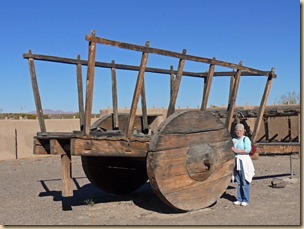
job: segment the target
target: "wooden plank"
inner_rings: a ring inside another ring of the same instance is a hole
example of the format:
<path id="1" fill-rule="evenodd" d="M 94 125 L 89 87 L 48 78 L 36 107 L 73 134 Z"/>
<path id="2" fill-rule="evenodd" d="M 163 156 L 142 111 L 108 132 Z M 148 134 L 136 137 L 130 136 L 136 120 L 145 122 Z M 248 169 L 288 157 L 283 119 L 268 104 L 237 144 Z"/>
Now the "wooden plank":
<path id="1" fill-rule="evenodd" d="M 220 66 L 230 68 L 240 69 L 241 70 L 246 71 L 260 75 L 264 75 L 262 71 L 244 66 L 222 61 L 206 58 L 196 56 L 186 55 L 181 54 L 176 52 L 173 52 L 165 50 L 153 48 L 142 46 L 131 44 L 106 39 L 89 35 L 86 35 L 86 40 L 88 41 L 115 47 L 137 51 L 148 53 L 161 55 L 165 56 L 172 57 L 199 62 L 210 64 L 214 64 Z"/>
<path id="2" fill-rule="evenodd" d="M 131 157 L 145 157 L 147 153 L 149 145 L 148 141 L 139 142 L 141 141 L 114 140 L 108 139 L 89 139 L 73 138 L 71 141 L 71 155 L 84 156 L 108 156 Z"/>
<path id="3" fill-rule="evenodd" d="M 44 119 L 43 115 L 43 111 L 41 103 L 41 100 L 38 87 L 37 79 L 36 75 L 34 62 L 33 58 L 29 58 L 28 61 L 28 63 L 30 71 L 32 85 L 34 96 L 35 103 L 36 107 L 37 117 L 38 115 L 39 124 L 41 132 L 46 132 L 46 128 Z M 29 50 L 29 54 L 31 54 L 31 50 Z"/>
<path id="4" fill-rule="evenodd" d="M 271 143 L 265 144 L 256 143 L 257 153 L 258 151 L 259 155 L 286 155 L 300 153 L 300 143 L 296 144 L 289 144 L 279 143 L 279 142 L 276 144 Z"/>
<path id="5" fill-rule="evenodd" d="M 88 61 L 86 60 L 80 60 L 69 58 L 60 57 L 52 56 L 37 54 L 29 54 L 25 53 L 24 55 L 23 53 L 23 58 L 27 59 L 32 58 L 35 60 L 45 61 L 68 64 L 76 65 L 79 63 L 84 66 L 88 66 Z M 116 69 L 135 71 L 139 71 L 139 66 L 137 66 L 121 64 L 116 63 L 115 65 Z M 164 69 L 147 67 L 144 72 L 148 72 L 164 74 L 171 74 L 171 69 Z M 206 78 L 208 74 L 209 73 L 203 72 L 192 72 L 184 71 L 182 76 L 188 76 L 202 78 Z M 242 76 L 267 76 L 271 75 L 271 71 L 259 71 L 263 74 L 257 74 L 243 70 L 242 72 Z M 230 76 L 235 74 L 235 71 L 222 71 L 220 72 L 214 72 L 214 76 L 217 77 Z M 95 67 L 108 68 L 112 69 L 112 65 L 111 63 L 101 62 L 96 61 L 95 63 Z M 271 77 L 276 78 L 276 74 Z M 177 71 L 174 71 L 175 76 L 177 73 Z"/>
<path id="6" fill-rule="evenodd" d="M 112 95 L 113 113 L 113 129 L 119 129 L 118 111 L 117 91 L 116 74 L 115 62 L 113 59 L 112 62 L 113 67 L 111 69 L 112 87 Z"/>
<path id="7" fill-rule="evenodd" d="M 254 143 L 256 142 L 260 127 L 263 116 L 265 109 L 267 101 L 271 87 L 272 83 L 272 77 L 268 77 L 264 91 L 263 97 L 262 97 L 260 105 L 259 110 L 255 124 L 252 136 L 252 142 Z M 271 70 L 274 72 L 274 69 Z"/>
<path id="8" fill-rule="evenodd" d="M 73 196 L 72 175 L 71 156 L 71 155 L 68 154 L 65 154 L 61 155 L 61 168 L 62 186 L 62 196 L 65 197 L 71 197 Z"/>
<path id="9" fill-rule="evenodd" d="M 135 120 L 136 111 L 138 103 L 139 97 L 141 95 L 143 86 L 145 69 L 146 67 L 148 57 L 148 53 L 144 53 L 146 52 L 142 53 L 142 57 L 140 67 L 140 71 L 139 69 L 137 80 L 135 89 L 132 101 L 131 109 L 130 110 L 129 123 L 126 132 L 126 137 L 129 139 L 132 133 Z M 148 47 L 149 46 L 149 42 L 146 42 L 146 46 Z"/>
<path id="10" fill-rule="evenodd" d="M 229 132 L 230 132 L 231 128 L 235 106 L 236 99 L 239 85 L 241 76 L 241 71 L 237 69 L 236 76 L 233 89 L 231 95 L 229 99 L 229 103 L 227 109 L 227 114 L 226 121 L 225 125 L 226 125 Z M 240 64 L 241 66 L 241 61 Z"/>
<path id="11" fill-rule="evenodd" d="M 96 43 L 94 42 L 90 42 L 89 45 L 88 63 L 87 72 L 86 91 L 86 95 L 85 112 L 85 126 L 84 131 L 85 129 L 85 135 L 89 135 L 90 133 L 91 118 L 92 112 L 93 95 L 94 77 L 95 64 L 96 48 Z"/>
<path id="12" fill-rule="evenodd" d="M 202 111 L 205 111 L 207 107 L 208 100 L 211 86 L 214 72 L 214 66 L 212 63 L 209 67 L 208 75 L 206 79 L 205 78 L 204 87 L 203 98 L 201 108 Z"/>
<path id="13" fill-rule="evenodd" d="M 182 57 L 179 61 L 178 70 L 176 77 L 173 84 L 172 96 L 171 96 L 169 105 L 167 113 L 167 118 L 175 112 L 175 106 L 178 93 L 181 81 L 183 69 L 184 69 L 185 60 Z M 186 50 L 185 48 L 182 52 L 183 55 L 186 55 Z"/>
<path id="14" fill-rule="evenodd" d="M 78 100 L 79 111 L 80 121 L 80 130 L 83 130 L 84 126 L 84 109 L 83 92 L 82 74 L 82 66 L 80 62 L 80 55 L 78 55 L 77 58 L 78 61 L 76 70 L 77 78 L 77 82 Z"/>

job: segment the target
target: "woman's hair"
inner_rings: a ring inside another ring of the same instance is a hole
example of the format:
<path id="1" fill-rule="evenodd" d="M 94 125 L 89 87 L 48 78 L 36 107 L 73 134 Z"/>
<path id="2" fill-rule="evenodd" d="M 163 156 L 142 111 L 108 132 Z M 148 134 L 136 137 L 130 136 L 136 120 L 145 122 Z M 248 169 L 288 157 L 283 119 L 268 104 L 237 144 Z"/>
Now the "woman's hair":
<path id="1" fill-rule="evenodd" d="M 235 130 L 240 130 L 244 131 L 244 125 L 242 124 L 238 124 L 235 126 Z"/>

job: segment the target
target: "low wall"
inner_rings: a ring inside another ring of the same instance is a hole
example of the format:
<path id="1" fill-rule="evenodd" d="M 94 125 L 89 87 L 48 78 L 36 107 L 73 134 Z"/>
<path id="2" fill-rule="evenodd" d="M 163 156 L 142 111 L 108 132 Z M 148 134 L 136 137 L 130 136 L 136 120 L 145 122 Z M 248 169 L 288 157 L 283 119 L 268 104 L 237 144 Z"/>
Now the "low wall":
<path id="1" fill-rule="evenodd" d="M 38 120 L 0 120 L 0 160 L 5 160 L 12 159 L 33 157 L 33 138 L 40 130 Z M 267 142 L 267 138 L 272 142 L 290 141 L 287 139 L 295 140 L 300 138 L 300 120 L 298 116 L 291 117 L 281 117 L 269 118 L 266 125 L 263 121 L 257 137 L 257 142 Z M 46 129 L 49 132 L 71 132 L 74 130 L 79 130 L 79 119 L 45 119 Z M 155 130 L 161 122 L 165 119 L 166 115 L 165 112 L 160 111 L 154 116 L 158 116 L 150 124 L 151 129 Z M 250 118 L 245 121 L 251 131 L 254 129 L 255 118 Z M 98 118 L 93 118 L 91 123 L 95 122 Z M 225 122 L 225 119 L 220 119 L 224 122 Z M 264 128 L 267 126 L 267 129 Z"/>
<path id="2" fill-rule="evenodd" d="M 0 120 L 0 160 L 7 160 L 12 159 L 33 157 L 33 141 L 33 137 L 40 131 L 39 124 L 38 120 Z M 45 119 L 46 130 L 49 132 L 71 132 L 74 130 L 79 130 L 79 119 Z M 96 119 L 92 119 L 92 124 Z"/>

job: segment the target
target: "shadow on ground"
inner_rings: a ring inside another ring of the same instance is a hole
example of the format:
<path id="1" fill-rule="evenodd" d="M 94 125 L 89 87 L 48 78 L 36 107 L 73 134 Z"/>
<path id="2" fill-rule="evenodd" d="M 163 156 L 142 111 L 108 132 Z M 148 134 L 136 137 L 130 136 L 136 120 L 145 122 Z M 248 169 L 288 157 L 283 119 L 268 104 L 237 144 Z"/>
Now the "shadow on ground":
<path id="1" fill-rule="evenodd" d="M 134 204 L 144 209 L 157 212 L 162 213 L 168 214 L 181 213 L 182 211 L 177 210 L 167 205 L 160 200 L 153 191 L 151 187 L 149 182 L 147 182 L 140 188 L 132 193 L 128 195 L 122 196 L 117 196 L 109 194 L 97 188 L 90 183 L 83 186 L 80 186 L 77 180 L 81 179 L 85 179 L 87 177 L 80 177 L 72 179 L 77 189 L 73 191 L 73 197 L 63 197 L 61 191 L 51 191 L 47 185 L 47 181 L 58 181 L 58 179 L 52 180 L 40 180 L 40 182 L 45 191 L 38 194 L 39 197 L 53 197 L 54 201 L 62 201 L 62 211 L 71 211 L 73 206 L 79 206 L 111 202 L 119 202 L 128 201 L 132 200 Z"/>
<path id="2" fill-rule="evenodd" d="M 147 210 L 165 214 L 174 214 L 183 213 L 184 211 L 179 210 L 169 206 L 162 201 L 154 192 L 151 187 L 149 182 L 147 182 L 140 188 L 129 195 L 123 196 L 117 196 L 109 194 L 95 187 L 90 183 L 83 186 L 80 186 L 77 180 L 81 179 L 85 179 L 87 177 L 80 177 L 72 179 L 77 189 L 73 191 L 73 197 L 63 197 L 61 191 L 53 191 L 49 189 L 46 183 L 48 181 L 58 181 L 58 179 L 50 180 L 40 180 L 40 182 L 45 191 L 40 193 L 39 192 L 39 197 L 47 197 L 52 196 L 54 201 L 62 201 L 62 211 L 71 211 L 73 206 L 78 206 L 103 203 L 111 202 L 115 202 L 132 201 L 137 206 Z M 269 179 L 279 177 L 288 176 L 291 174 L 279 174 L 275 175 L 258 176 L 253 178 L 253 180 Z M 220 198 L 226 199 L 232 202 L 236 200 L 236 197 L 229 194 L 230 193 L 225 192 Z M 228 185 L 227 190 L 232 189 L 236 189 L 233 187 Z"/>

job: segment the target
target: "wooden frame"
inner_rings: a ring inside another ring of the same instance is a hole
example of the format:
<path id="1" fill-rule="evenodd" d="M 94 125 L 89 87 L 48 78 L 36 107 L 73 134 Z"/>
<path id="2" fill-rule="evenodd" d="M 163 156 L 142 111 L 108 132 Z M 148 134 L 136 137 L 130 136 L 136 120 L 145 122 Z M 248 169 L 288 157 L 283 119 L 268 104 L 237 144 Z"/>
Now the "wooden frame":
<path id="1" fill-rule="evenodd" d="M 63 185 L 63 196 L 73 196 L 72 188 L 71 155 L 86 156 L 103 156 L 130 157 L 145 158 L 149 147 L 150 136 L 148 135 L 149 129 L 146 102 L 144 73 L 149 72 L 170 75 L 170 99 L 167 113 L 167 117 L 175 113 L 175 106 L 180 86 L 181 80 L 183 76 L 204 78 L 202 102 L 200 110 L 206 111 L 213 77 L 231 77 L 226 120 L 226 127 L 230 131 L 234 113 L 239 84 L 242 76 L 266 76 L 267 80 L 255 126 L 252 141 L 256 142 L 256 137 L 260 127 L 273 78 L 277 78 L 273 68 L 269 71 L 264 71 L 248 67 L 242 65 L 242 62 L 235 64 L 218 60 L 214 58 L 211 59 L 197 56 L 187 55 L 185 49 L 180 53 L 155 48 L 151 48 L 149 42 L 146 42 L 145 46 L 130 44 L 106 39 L 95 36 L 95 30 L 84 38 L 89 42 L 88 50 L 88 60 L 81 60 L 79 55 L 74 59 L 34 54 L 30 51 L 22 56 L 28 60 L 36 108 L 41 132 L 34 137 L 34 154 L 46 154 L 61 155 L 61 170 Z M 55 62 L 76 65 L 77 86 L 80 121 L 80 131 L 76 131 L 69 133 L 55 133 L 47 132 L 44 120 L 42 107 L 35 69 L 34 60 Z M 125 133 L 110 132 L 102 133 L 92 133 L 91 128 L 91 123 L 95 69 L 96 67 L 107 68 L 111 69 L 113 114 L 113 130 L 118 129 L 120 125 L 119 121 L 116 74 L 116 69 L 138 71 L 138 75 L 131 106 Z M 139 66 L 117 64 L 114 60 L 110 63 L 100 62 L 96 62 L 96 54 L 97 44 L 101 44 L 134 51 L 141 52 L 142 56 L 141 61 Z M 164 69 L 147 67 L 148 56 L 153 54 L 175 58 L 180 62 L 176 71 L 171 65 L 169 69 Z M 133 130 L 136 117 L 136 111 L 139 100 L 141 96 L 142 112 L 142 127 L 144 136 L 137 136 L 133 134 Z M 184 71 L 185 61 L 191 61 L 209 65 L 209 72 L 190 72 Z M 87 66 L 85 105 L 83 99 L 82 66 Z M 232 71 L 220 72 L 215 72 L 215 66 L 225 67 L 232 69 Z"/>

